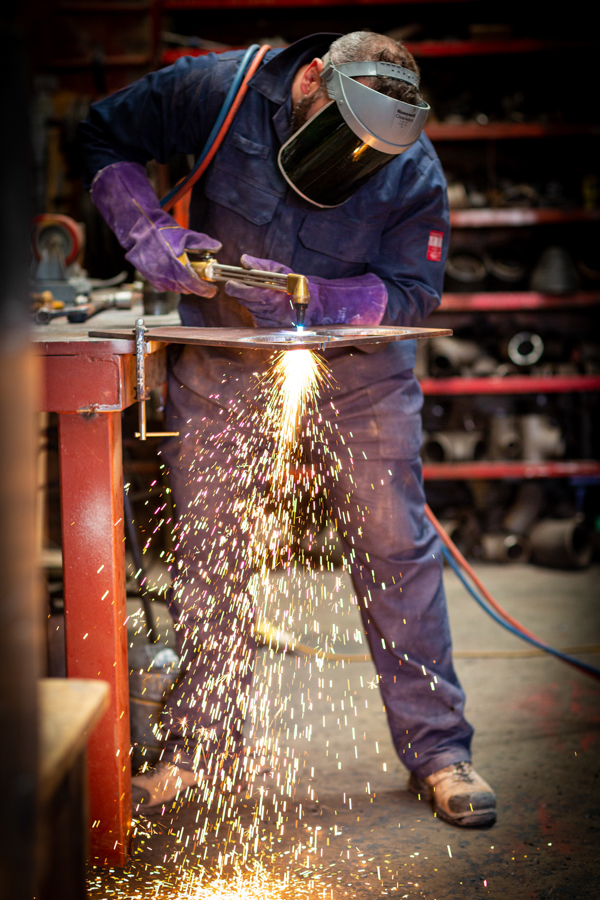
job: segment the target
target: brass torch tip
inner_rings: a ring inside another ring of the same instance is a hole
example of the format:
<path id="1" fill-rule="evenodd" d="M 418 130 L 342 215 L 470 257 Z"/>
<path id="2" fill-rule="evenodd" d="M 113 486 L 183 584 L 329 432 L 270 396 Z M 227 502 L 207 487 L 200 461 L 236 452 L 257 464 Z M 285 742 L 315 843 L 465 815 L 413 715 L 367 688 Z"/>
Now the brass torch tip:
<path id="1" fill-rule="evenodd" d="M 305 314 L 310 298 L 310 294 L 308 282 L 306 276 L 290 273 L 287 277 L 287 292 L 291 294 L 294 308 L 296 312 L 296 322 L 298 330 L 304 330 Z"/>

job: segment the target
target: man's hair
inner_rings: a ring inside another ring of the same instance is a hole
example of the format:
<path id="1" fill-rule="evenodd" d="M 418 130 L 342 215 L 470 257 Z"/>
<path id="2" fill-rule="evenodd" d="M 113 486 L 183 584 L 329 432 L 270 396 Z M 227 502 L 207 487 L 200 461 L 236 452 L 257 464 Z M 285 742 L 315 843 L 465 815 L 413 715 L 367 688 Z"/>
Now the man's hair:
<path id="1" fill-rule="evenodd" d="M 386 36 L 366 31 L 348 33 L 331 44 L 329 52 L 332 63 L 336 65 L 353 62 L 374 61 L 383 61 L 398 64 L 419 75 L 419 69 L 413 57 L 403 44 Z M 370 76 L 364 79 L 368 87 L 393 98 L 412 104 L 418 103 L 419 95 L 418 90 L 412 85 L 393 78 L 381 76 Z"/>

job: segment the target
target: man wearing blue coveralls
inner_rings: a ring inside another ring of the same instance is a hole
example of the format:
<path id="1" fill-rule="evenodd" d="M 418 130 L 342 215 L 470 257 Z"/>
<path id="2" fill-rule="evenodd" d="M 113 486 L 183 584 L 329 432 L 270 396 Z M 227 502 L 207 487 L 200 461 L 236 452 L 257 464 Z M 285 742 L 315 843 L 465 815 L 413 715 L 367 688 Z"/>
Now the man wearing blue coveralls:
<path id="1" fill-rule="evenodd" d="M 306 324 L 418 325 L 439 304 L 449 232 L 445 177 L 432 145 L 422 131 L 428 107 L 419 97 L 417 64 L 402 44 L 368 31 L 342 36 L 314 35 L 266 55 L 213 162 L 192 192 L 189 230 L 181 228 L 161 208 L 143 168 L 151 158 L 165 164 L 176 152 L 197 155 L 205 144 L 240 64 L 241 52 L 184 59 L 93 105 L 81 130 L 88 184 L 95 202 L 136 267 L 159 289 L 182 292 L 181 319 L 188 326 L 292 325 L 295 319 L 287 295 L 229 281 L 221 291 L 194 275 L 186 251 L 218 251 L 219 263 L 308 274 L 311 295 Z M 470 754 L 472 729 L 463 716 L 464 694 L 453 669 L 439 539 L 426 519 L 419 452 L 422 395 L 414 374 L 414 341 L 326 351 L 336 384 L 334 425 L 353 449 L 352 479 L 342 471 L 327 493 L 332 509 L 347 498 L 369 510 L 365 522 L 348 524 L 341 541 L 352 560 L 351 571 L 396 751 L 410 772 L 410 788 L 431 799 L 437 815 L 459 826 L 489 825 L 495 821 L 496 805 L 493 789 L 473 770 Z M 179 627 L 180 649 L 191 632 L 203 634 L 194 654 L 185 654 L 186 676 L 173 693 L 167 713 L 170 732 L 159 767 L 134 778 L 134 796 L 148 806 L 169 802 L 182 787 L 195 783 L 193 735 L 210 735 L 209 753 L 238 752 L 252 667 L 252 618 L 236 616 L 217 573 L 240 569 L 239 540 L 227 500 L 237 488 L 235 471 L 202 513 L 224 539 L 217 570 L 209 568 L 205 532 L 184 526 L 170 611 Z M 182 345 L 170 348 L 167 428 L 183 434 L 163 447 L 181 527 L 199 487 L 194 475 L 231 460 L 236 443 L 213 440 L 223 430 L 221 412 L 247 390 L 269 353 Z M 359 574 L 367 560 L 373 578 L 367 603 Z M 207 684 L 216 685 L 227 668 L 229 689 L 207 696 Z M 325 396 L 322 408 L 324 417 L 332 399 Z"/>

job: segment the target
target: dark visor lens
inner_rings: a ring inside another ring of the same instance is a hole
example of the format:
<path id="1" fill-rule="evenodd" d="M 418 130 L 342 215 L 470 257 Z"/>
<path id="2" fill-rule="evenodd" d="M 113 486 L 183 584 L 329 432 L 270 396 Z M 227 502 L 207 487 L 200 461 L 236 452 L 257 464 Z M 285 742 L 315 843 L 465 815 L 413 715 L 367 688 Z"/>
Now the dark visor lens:
<path id="1" fill-rule="evenodd" d="M 344 121 L 335 101 L 320 111 L 284 145 L 279 156 L 279 164 L 286 177 L 300 194 L 316 205 L 330 207 L 341 205 L 353 195 L 365 182 L 396 157 L 374 149 L 360 139 Z"/>

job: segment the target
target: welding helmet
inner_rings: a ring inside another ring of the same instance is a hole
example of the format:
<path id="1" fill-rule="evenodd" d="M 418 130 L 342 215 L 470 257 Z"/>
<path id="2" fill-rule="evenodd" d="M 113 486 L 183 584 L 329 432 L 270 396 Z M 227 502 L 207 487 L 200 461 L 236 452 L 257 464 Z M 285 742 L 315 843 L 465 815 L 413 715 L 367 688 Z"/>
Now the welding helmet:
<path id="1" fill-rule="evenodd" d="M 400 65 L 381 61 L 365 61 L 334 65 L 327 54 L 324 58 L 324 67 L 320 77 L 326 86 L 330 102 L 313 116 L 281 147 L 278 157 L 279 168 L 289 185 L 302 197 L 320 208 L 336 207 L 347 201 L 364 183 L 417 141 L 424 127 L 430 107 L 422 99 L 415 105 L 389 97 L 353 79 L 363 76 L 384 76 L 399 80 L 418 88 L 419 80 L 417 74 Z"/>

